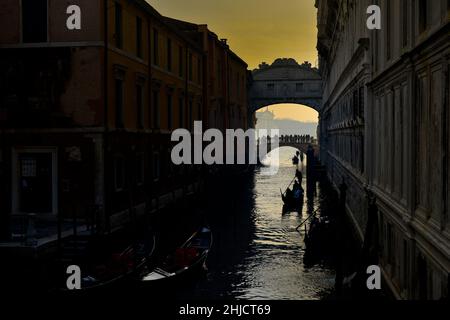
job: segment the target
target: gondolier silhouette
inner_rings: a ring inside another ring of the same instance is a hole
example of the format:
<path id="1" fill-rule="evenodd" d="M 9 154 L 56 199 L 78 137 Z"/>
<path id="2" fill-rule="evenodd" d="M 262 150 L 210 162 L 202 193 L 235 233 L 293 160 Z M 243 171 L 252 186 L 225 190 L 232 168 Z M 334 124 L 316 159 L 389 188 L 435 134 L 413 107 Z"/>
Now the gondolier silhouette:
<path id="1" fill-rule="evenodd" d="M 298 180 L 301 186 L 301 184 L 303 179 L 303 175 L 301 171 L 299 170 L 297 170 L 296 173 L 296 177 Z"/>

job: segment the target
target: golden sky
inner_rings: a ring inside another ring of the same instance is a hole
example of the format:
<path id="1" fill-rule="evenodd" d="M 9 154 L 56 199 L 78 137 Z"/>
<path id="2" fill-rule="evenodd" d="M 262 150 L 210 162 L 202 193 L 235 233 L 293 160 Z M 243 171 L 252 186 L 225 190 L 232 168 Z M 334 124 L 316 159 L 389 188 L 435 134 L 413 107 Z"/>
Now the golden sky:
<path id="1" fill-rule="evenodd" d="M 307 60 L 316 66 L 317 62 L 316 44 L 317 40 L 316 18 L 317 12 L 314 6 L 315 0 L 180 0 L 146 0 L 163 15 L 199 24 L 205 24 L 221 38 L 227 38 L 232 50 L 248 63 L 250 70 L 255 68 L 262 62 L 272 63 L 276 58 L 293 58 L 300 62 Z M 289 118 L 297 120 L 317 121 L 317 114 L 312 109 L 297 106 L 293 108 L 273 108 L 277 118 Z"/>
<path id="2" fill-rule="evenodd" d="M 276 119 L 290 119 L 299 121 L 304 122 L 318 122 L 318 112 L 311 108 L 310 107 L 302 106 L 295 104 L 281 104 L 277 105 L 271 106 L 268 109 L 274 113 Z M 267 109 L 265 108 L 258 111 L 264 111 Z"/>

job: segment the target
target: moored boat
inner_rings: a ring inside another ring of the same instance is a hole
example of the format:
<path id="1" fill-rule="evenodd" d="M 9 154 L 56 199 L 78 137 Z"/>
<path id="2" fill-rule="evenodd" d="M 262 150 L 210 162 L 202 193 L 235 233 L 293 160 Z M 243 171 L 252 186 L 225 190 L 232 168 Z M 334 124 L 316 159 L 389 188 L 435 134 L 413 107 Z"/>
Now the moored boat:
<path id="1" fill-rule="evenodd" d="M 153 235 L 145 241 L 139 241 L 133 244 L 123 245 L 116 246 L 107 253 L 103 254 L 96 258 L 80 265 L 81 273 L 81 288 L 74 291 L 95 291 L 108 289 L 119 285 L 131 275 L 139 273 L 149 261 L 152 257 L 155 250 L 155 238 Z M 63 283 L 62 290 L 67 291 Z M 91 254 L 91 256 L 96 254 Z"/>
<path id="2" fill-rule="evenodd" d="M 135 280 L 139 281 L 142 286 L 151 285 L 171 280 L 176 280 L 200 270 L 203 268 L 209 252 L 211 248 L 213 239 L 211 230 L 207 227 L 203 227 L 190 236 L 189 239 L 172 253 L 167 256 L 160 264 L 150 270 L 146 267 Z"/>

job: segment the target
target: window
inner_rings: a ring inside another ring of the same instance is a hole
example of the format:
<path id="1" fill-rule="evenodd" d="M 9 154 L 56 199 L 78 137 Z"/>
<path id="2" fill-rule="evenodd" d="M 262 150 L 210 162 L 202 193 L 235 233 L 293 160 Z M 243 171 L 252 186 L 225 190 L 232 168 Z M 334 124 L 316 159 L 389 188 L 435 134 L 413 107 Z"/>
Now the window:
<path id="1" fill-rule="evenodd" d="M 408 43 L 408 27 L 409 29 L 408 22 L 409 24 L 408 16 L 409 0 L 402 0 L 402 11 L 403 9 L 402 18 L 402 43 L 403 47 L 406 47 Z"/>
<path id="2" fill-rule="evenodd" d="M 168 71 L 172 71 L 172 43 L 171 39 L 167 39 L 167 67 Z"/>
<path id="3" fill-rule="evenodd" d="M 408 269 L 409 263 L 408 244 L 406 240 L 403 240 L 403 262 L 402 267 L 403 265 L 402 278 L 402 284 L 403 288 L 406 288 L 408 283 L 409 274 Z"/>
<path id="4" fill-rule="evenodd" d="M 417 265 L 416 267 L 417 273 L 416 277 L 419 279 L 415 280 L 418 282 L 418 296 L 420 300 L 427 300 L 429 296 L 428 294 L 429 290 L 429 283 L 430 275 L 428 265 L 426 260 L 423 254 L 419 253 L 419 255 L 417 258 Z"/>
<path id="5" fill-rule="evenodd" d="M 159 65 L 159 36 L 158 31 L 159 30 L 155 29 L 153 31 L 153 61 L 154 65 Z"/>
<path id="6" fill-rule="evenodd" d="M 21 159 L 21 166 L 20 164 L 21 170 L 20 168 L 21 173 L 21 177 L 27 178 L 30 177 L 36 177 L 37 175 L 37 160 L 33 158 L 25 158 Z"/>
<path id="7" fill-rule="evenodd" d="M 392 225 L 389 223 L 387 223 L 387 228 L 386 232 L 387 240 L 387 259 L 388 263 L 392 265 L 393 263 L 394 256 L 393 247 L 394 244 L 393 243 L 394 240 L 393 235 Z"/>
<path id="8" fill-rule="evenodd" d="M 189 101 L 188 112 L 188 123 L 187 128 L 191 129 L 193 124 L 193 101 L 191 100 Z"/>
<path id="9" fill-rule="evenodd" d="M 121 128 L 124 126 L 124 119 L 123 100 L 123 95 L 124 97 L 123 90 L 123 81 L 120 79 L 116 79 L 115 82 L 115 101 L 116 121 L 116 127 Z"/>
<path id="10" fill-rule="evenodd" d="M 222 61 L 218 60 L 217 65 L 217 83 L 220 91 L 220 88 L 222 84 L 222 75 L 221 62 Z"/>
<path id="11" fill-rule="evenodd" d="M 362 119 L 364 119 L 365 105 L 364 87 L 365 86 L 363 86 L 359 88 L 359 117 Z"/>
<path id="12" fill-rule="evenodd" d="M 428 13 L 427 0 L 419 0 L 419 13 L 418 11 L 419 17 L 419 33 L 423 33 L 427 28 L 428 20 Z"/>
<path id="13" fill-rule="evenodd" d="M 202 84 L 202 62 L 201 58 L 198 58 L 197 64 L 197 68 L 198 84 Z"/>
<path id="14" fill-rule="evenodd" d="M 184 103 L 183 98 L 179 98 L 179 127 L 182 128 L 184 127 Z"/>
<path id="15" fill-rule="evenodd" d="M 387 1 L 386 6 L 387 6 L 386 11 L 386 56 L 387 60 L 390 60 L 391 58 L 391 31 L 392 7 L 392 1 Z"/>
<path id="16" fill-rule="evenodd" d="M 142 20 L 140 17 L 136 17 L 136 53 L 137 57 L 142 58 Z"/>
<path id="17" fill-rule="evenodd" d="M 302 83 L 297 83 L 296 86 L 296 91 L 298 92 L 302 92 L 304 89 L 304 84 Z"/>
<path id="18" fill-rule="evenodd" d="M 137 123 L 137 127 L 142 129 L 144 126 L 144 121 L 143 98 L 143 89 L 141 85 L 136 85 L 136 107 Z"/>
<path id="19" fill-rule="evenodd" d="M 145 172 L 145 157 L 144 153 L 138 153 L 136 156 L 136 181 L 137 185 L 142 185 L 144 184 L 145 176 L 144 178 Z"/>
<path id="20" fill-rule="evenodd" d="M 236 93 L 238 99 L 240 96 L 240 78 L 238 73 L 236 76 Z"/>
<path id="21" fill-rule="evenodd" d="M 125 188 L 125 161 L 123 157 L 121 156 L 116 156 L 114 159 L 114 183 L 115 191 L 118 192 L 123 191 Z"/>
<path id="22" fill-rule="evenodd" d="M 153 127 L 156 129 L 160 128 L 160 112 L 159 97 L 159 93 L 158 91 L 154 91 L 153 94 Z"/>
<path id="23" fill-rule="evenodd" d="M 268 91 L 274 91 L 275 87 L 275 85 L 273 84 L 267 84 L 267 87 Z"/>
<path id="24" fill-rule="evenodd" d="M 372 60 L 373 58 L 374 71 L 376 72 L 378 71 L 379 55 L 379 34 L 378 32 L 374 32 L 374 40 L 373 51 L 373 55 Z"/>
<path id="25" fill-rule="evenodd" d="M 192 81 L 193 79 L 193 58 L 192 53 L 189 53 L 188 68 L 188 77 L 189 81 Z"/>
<path id="26" fill-rule="evenodd" d="M 154 181 L 158 181 L 160 177 L 160 157 L 159 152 L 154 152 L 153 155 L 153 173 L 152 171 Z"/>
<path id="27" fill-rule="evenodd" d="M 380 245 L 381 260 L 382 259 L 385 257 L 385 226 L 383 213 L 380 210 L 379 215 L 379 227 L 378 234 L 380 241 L 379 245 Z"/>
<path id="28" fill-rule="evenodd" d="M 34 43 L 47 42 L 47 21 L 48 17 L 47 8 L 47 0 L 22 0 L 22 37 L 24 43 Z"/>
<path id="29" fill-rule="evenodd" d="M 200 103 L 198 103 L 198 110 L 197 119 L 200 121 L 202 118 L 202 104 Z"/>
<path id="30" fill-rule="evenodd" d="M 175 164 L 171 161 L 169 160 L 168 163 L 167 169 L 167 173 L 168 177 L 173 177 L 176 171 L 175 168 Z M 167 150 L 167 159 L 172 159 L 171 158 L 171 149 Z"/>
<path id="31" fill-rule="evenodd" d="M 167 96 L 167 106 L 168 114 L 167 112 L 168 118 L 168 129 L 171 130 L 173 125 L 173 120 L 172 99 L 172 95 L 170 94 L 168 95 Z"/>
<path id="32" fill-rule="evenodd" d="M 358 91 L 357 89 L 353 91 L 353 97 L 351 101 L 351 107 L 353 115 L 352 118 L 355 119 L 356 119 L 359 113 L 359 89 Z"/>
<path id="33" fill-rule="evenodd" d="M 122 6 L 118 3 L 116 1 L 115 6 L 115 35 L 116 47 L 118 48 L 122 48 L 123 44 L 122 22 Z"/>
<path id="34" fill-rule="evenodd" d="M 183 70 L 184 66 L 183 61 L 184 60 L 183 57 L 183 47 L 181 46 L 179 46 L 179 76 L 182 77 L 183 77 L 184 72 Z"/>

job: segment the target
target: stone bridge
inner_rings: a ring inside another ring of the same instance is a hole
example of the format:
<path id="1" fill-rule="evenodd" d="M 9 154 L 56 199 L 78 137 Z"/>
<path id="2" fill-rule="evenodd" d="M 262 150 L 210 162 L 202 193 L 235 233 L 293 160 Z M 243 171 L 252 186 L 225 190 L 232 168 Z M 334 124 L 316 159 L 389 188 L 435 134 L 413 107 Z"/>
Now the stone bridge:
<path id="1" fill-rule="evenodd" d="M 319 148 L 318 143 L 316 139 L 308 135 L 297 135 L 293 136 L 286 136 L 267 138 L 263 138 L 258 140 L 258 148 L 262 144 L 267 143 L 267 152 L 272 151 L 276 144 L 273 140 L 278 139 L 278 148 L 285 147 L 290 147 L 295 148 L 302 152 L 302 153 L 306 154 L 309 148 L 312 147 L 315 153 L 316 157 L 318 156 Z"/>
<path id="2" fill-rule="evenodd" d="M 251 114 L 262 108 L 276 104 L 286 104 L 284 103 L 304 105 L 319 111 L 321 106 L 323 90 L 323 83 L 320 75 L 317 69 L 312 67 L 310 63 L 306 62 L 300 65 L 293 59 L 284 59 L 276 59 L 271 65 L 263 63 L 255 70 L 252 73 L 253 80 L 249 92 L 250 105 L 249 106 Z"/>

